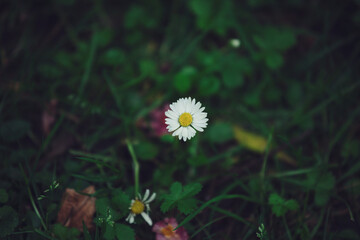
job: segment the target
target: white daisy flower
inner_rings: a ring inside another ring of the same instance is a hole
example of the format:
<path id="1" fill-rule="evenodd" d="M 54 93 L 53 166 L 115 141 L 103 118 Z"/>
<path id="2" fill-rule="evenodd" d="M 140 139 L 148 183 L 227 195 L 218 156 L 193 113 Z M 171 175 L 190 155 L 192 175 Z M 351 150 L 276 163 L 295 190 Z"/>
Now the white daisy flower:
<path id="1" fill-rule="evenodd" d="M 180 98 L 177 102 L 170 104 L 170 109 L 164 113 L 168 118 L 165 119 L 165 123 L 168 125 L 167 128 L 169 132 L 173 132 L 172 136 L 178 136 L 179 140 L 183 139 L 183 141 L 190 139 L 195 136 L 196 132 L 195 130 L 202 132 L 207 126 L 207 122 L 208 120 L 206 112 L 203 112 L 206 107 L 201 107 L 201 103 L 199 102 L 196 103 L 196 100 L 189 97 L 187 98 Z"/>
<path id="2" fill-rule="evenodd" d="M 156 193 L 153 193 L 149 198 L 150 192 L 148 188 L 145 193 L 143 199 L 139 193 L 138 192 L 138 197 L 137 197 L 131 201 L 131 204 L 129 208 L 131 211 L 126 220 L 127 221 L 131 224 L 135 222 L 134 218 L 135 218 L 136 215 L 140 214 L 144 219 L 150 226 L 152 225 L 152 221 L 149 215 L 150 208 L 149 203 L 153 201 L 156 197 Z"/>

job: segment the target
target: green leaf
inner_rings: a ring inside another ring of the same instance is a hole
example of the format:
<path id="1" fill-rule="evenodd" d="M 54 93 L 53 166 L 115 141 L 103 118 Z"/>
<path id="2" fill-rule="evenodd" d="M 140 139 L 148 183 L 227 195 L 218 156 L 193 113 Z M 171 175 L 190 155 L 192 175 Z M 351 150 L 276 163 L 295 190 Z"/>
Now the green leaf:
<path id="1" fill-rule="evenodd" d="M 335 184 L 335 178 L 333 174 L 329 172 L 326 172 L 324 173 L 320 171 L 313 171 L 308 174 L 308 178 L 306 182 L 306 186 L 310 189 L 325 190 L 331 190 L 334 188 Z"/>
<path id="2" fill-rule="evenodd" d="M 129 208 L 131 201 L 130 197 L 124 192 L 119 189 L 116 189 L 114 192 L 114 196 L 111 200 L 112 205 L 113 205 L 116 210 L 119 210 L 119 214 L 121 218 L 122 217 L 128 214 Z"/>
<path id="3" fill-rule="evenodd" d="M 74 66 L 71 55 L 68 52 L 64 51 L 60 51 L 55 54 L 54 59 L 58 65 L 67 69 L 70 69 L 74 67 Z"/>
<path id="4" fill-rule="evenodd" d="M 155 75 L 157 71 L 157 67 L 156 63 L 152 60 L 141 60 L 139 63 L 140 70 L 143 76 L 151 76 L 151 77 Z"/>
<path id="5" fill-rule="evenodd" d="M 186 66 L 179 72 L 175 75 L 173 84 L 174 84 L 175 89 L 180 93 L 182 93 L 182 94 L 187 92 L 191 89 L 192 83 L 193 80 L 197 72 L 197 71 L 194 67 L 190 66 Z"/>
<path id="6" fill-rule="evenodd" d="M 228 70 L 224 70 L 222 74 L 222 78 L 225 86 L 228 88 L 235 88 L 243 85 L 244 81 L 244 79 L 242 74 L 240 71 L 233 69 L 226 69 Z"/>
<path id="7" fill-rule="evenodd" d="M 270 51 L 284 51 L 290 48 L 295 45 L 296 41 L 296 38 L 294 32 L 290 29 L 281 29 L 273 27 L 264 27 L 260 33 L 256 35 L 253 36 L 253 40 L 258 47 L 263 50 Z"/>
<path id="8" fill-rule="evenodd" d="M 205 165 L 209 163 L 208 159 L 207 157 L 203 155 L 198 155 L 200 156 L 194 156 L 187 159 L 187 162 L 192 166 L 197 167 Z"/>
<path id="9" fill-rule="evenodd" d="M 222 80 L 224 84 L 224 86 L 231 89 L 233 88 L 242 86 L 244 82 L 244 76 L 247 75 L 251 75 L 253 72 L 253 67 L 251 63 L 247 58 L 241 57 L 240 57 L 236 54 L 230 54 L 221 57 L 220 56 L 218 61 L 221 61 L 221 65 Z"/>
<path id="10" fill-rule="evenodd" d="M 180 182 L 176 182 L 174 183 L 173 183 L 170 189 L 171 191 L 171 196 L 173 199 L 177 199 L 180 198 L 182 190 L 182 184 Z"/>
<path id="11" fill-rule="evenodd" d="M 5 189 L 0 189 L 0 203 L 6 203 L 8 200 L 8 195 Z"/>
<path id="12" fill-rule="evenodd" d="M 84 239 L 87 240 L 92 240 L 92 238 L 87 227 L 83 221 L 83 229 Z"/>
<path id="13" fill-rule="evenodd" d="M 284 204 L 287 209 L 295 211 L 295 210 L 299 209 L 299 205 L 296 200 L 292 199 L 285 201 L 285 203 Z"/>
<path id="14" fill-rule="evenodd" d="M 112 206 L 109 199 L 107 198 L 98 198 L 100 199 L 96 199 L 96 204 L 95 202 L 96 211 L 102 218 L 107 219 L 110 221 L 108 222 L 120 220 L 121 214 L 116 211 Z"/>
<path id="15" fill-rule="evenodd" d="M 190 197 L 195 195 L 201 191 L 202 187 L 203 186 L 199 183 L 193 183 L 186 185 L 183 190 L 183 192 L 181 196 L 183 198 Z"/>
<path id="16" fill-rule="evenodd" d="M 212 4 L 207 0 L 191 0 L 193 1 L 189 1 L 189 6 L 196 16 L 196 20 L 197 26 L 201 29 L 205 30 L 208 26 L 211 19 L 212 13 Z"/>
<path id="17" fill-rule="evenodd" d="M 326 205 L 326 204 L 328 201 L 330 197 L 330 192 L 325 190 L 326 191 L 322 190 L 316 190 L 315 193 L 314 200 L 316 205 L 318 206 L 322 206 Z"/>
<path id="18" fill-rule="evenodd" d="M 235 22 L 234 17 L 232 13 L 234 8 L 231 1 L 225 1 L 220 4 L 216 1 L 200 0 L 193 0 L 189 2 L 189 7 L 196 16 L 196 24 L 199 29 L 206 31 L 210 29 L 215 31 L 218 35 L 224 36 L 228 29 L 233 26 Z"/>
<path id="19" fill-rule="evenodd" d="M 98 45 L 102 47 L 104 47 L 108 45 L 112 40 L 114 35 L 114 32 L 110 29 L 101 29 L 103 30 L 99 30 L 95 33 L 96 35 L 96 40 Z"/>
<path id="20" fill-rule="evenodd" d="M 4 237 L 12 233 L 17 226 L 19 222 L 17 213 L 12 207 L 8 206 L 4 206 L 0 208 L 0 237 Z"/>
<path id="21" fill-rule="evenodd" d="M 7 142 L 11 142 L 16 141 L 20 139 L 26 135 L 30 128 L 30 124 L 26 121 L 18 119 L 2 123 L 0 127 L 0 135 L 3 140 Z"/>
<path id="22" fill-rule="evenodd" d="M 330 172 L 324 172 L 320 170 L 316 171 L 314 171 L 309 173 L 307 177 L 307 181 L 305 182 L 305 186 L 309 189 L 315 190 L 315 194 L 314 199 L 316 205 L 319 206 L 324 206 L 328 201 L 330 197 L 331 192 L 335 186 L 335 182 L 336 182 L 334 175 Z"/>
<path id="23" fill-rule="evenodd" d="M 271 69 L 275 70 L 279 68 L 283 65 L 284 61 L 283 56 L 279 53 L 275 52 L 271 52 L 267 54 L 265 58 L 266 65 Z"/>
<path id="24" fill-rule="evenodd" d="M 156 145 L 149 142 L 140 142 L 140 143 L 134 146 L 136 154 L 139 158 L 140 159 L 145 160 L 149 160 L 153 159 L 157 156 L 159 151 Z"/>
<path id="25" fill-rule="evenodd" d="M 187 215 L 193 212 L 197 207 L 197 200 L 193 198 L 186 198 L 188 199 L 184 199 L 178 202 L 177 207 L 178 205 L 178 210 L 183 213 Z"/>
<path id="26" fill-rule="evenodd" d="M 118 240 L 135 240 L 135 233 L 133 229 L 128 226 L 121 224 L 117 224 L 119 223 L 115 224 L 115 230 L 116 236 Z"/>
<path id="27" fill-rule="evenodd" d="M 121 65 L 125 60 L 125 55 L 123 51 L 121 49 L 117 48 L 112 48 L 108 50 L 101 56 L 101 62 L 106 65 L 113 66 Z"/>
<path id="28" fill-rule="evenodd" d="M 166 199 L 162 204 L 160 207 L 161 211 L 164 213 L 168 212 L 171 207 L 172 209 L 172 205 L 176 202 L 175 201 L 170 199 Z"/>
<path id="29" fill-rule="evenodd" d="M 288 200 L 283 199 L 282 197 L 277 194 L 274 193 L 269 196 L 269 200 L 268 201 L 269 203 L 272 207 L 272 212 L 278 217 L 285 215 L 289 210 L 297 210 L 299 207 L 299 205 L 296 200 L 292 199 Z"/>
<path id="30" fill-rule="evenodd" d="M 203 77 L 200 81 L 198 87 L 198 92 L 203 96 L 210 96 L 216 93 L 217 93 L 220 88 L 220 83 L 219 79 L 214 76 L 206 76 L 208 77 Z"/>
<path id="31" fill-rule="evenodd" d="M 137 5 L 133 5 L 126 13 L 125 15 L 124 22 L 125 28 L 132 29 L 137 28 L 136 31 L 140 28 L 144 28 L 151 29 L 155 28 L 158 24 L 159 19 L 159 15 L 157 9 L 160 8 L 156 6 L 152 6 L 151 13 L 149 13 L 141 6 Z"/>
<path id="32" fill-rule="evenodd" d="M 52 231 L 58 239 L 63 240 L 75 240 L 79 238 L 80 232 L 78 229 L 74 228 L 70 228 L 63 226 L 60 224 L 54 224 L 52 228 Z"/>
<path id="33" fill-rule="evenodd" d="M 216 143 L 223 143 L 232 139 L 234 135 L 232 126 L 230 124 L 226 123 L 218 122 L 220 123 L 216 123 L 210 126 L 206 134 L 209 140 L 210 141 Z"/>
<path id="34" fill-rule="evenodd" d="M 287 211 L 287 209 L 283 206 L 285 205 L 273 205 L 272 208 L 272 213 L 276 215 L 278 217 L 285 215 L 285 214 Z"/>
<path id="35" fill-rule="evenodd" d="M 284 204 L 285 200 L 277 194 L 274 193 L 270 195 L 269 200 L 270 201 L 268 201 L 270 205 L 277 205 Z"/>
<path id="36" fill-rule="evenodd" d="M 115 230 L 114 226 L 112 226 L 109 224 L 105 224 L 105 229 L 104 236 L 103 234 L 104 239 L 108 240 L 112 240 L 115 239 Z"/>
<path id="37" fill-rule="evenodd" d="M 174 183 L 173 183 L 170 189 L 170 194 L 165 194 L 164 196 L 164 200 L 165 200 L 161 206 L 161 211 L 164 213 L 168 211 L 170 209 L 175 207 L 176 205 L 179 210 L 180 211 L 185 214 L 190 214 L 196 207 L 197 203 L 196 199 L 192 198 L 192 196 L 196 195 L 202 189 L 202 185 L 198 183 L 194 183 L 187 185 L 183 188 L 181 183 L 177 182 L 176 182 Z"/>
<path id="38" fill-rule="evenodd" d="M 138 6 L 134 5 L 136 6 L 132 6 L 126 13 L 124 19 L 124 23 L 125 27 L 129 29 L 134 28 L 139 25 L 141 25 L 142 19 L 144 15 L 144 10 L 142 7 Z"/>

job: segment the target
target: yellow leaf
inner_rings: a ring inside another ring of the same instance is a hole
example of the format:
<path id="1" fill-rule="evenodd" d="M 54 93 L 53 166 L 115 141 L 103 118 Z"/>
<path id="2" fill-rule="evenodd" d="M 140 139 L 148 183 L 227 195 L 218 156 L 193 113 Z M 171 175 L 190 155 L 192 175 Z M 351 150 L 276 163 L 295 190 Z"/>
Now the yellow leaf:
<path id="1" fill-rule="evenodd" d="M 297 166 L 297 163 L 295 159 L 294 159 L 286 153 L 282 151 L 278 151 L 275 156 L 277 158 L 282 161 L 294 166 Z"/>
<path id="2" fill-rule="evenodd" d="M 262 153 L 265 151 L 267 144 L 267 140 L 263 137 L 247 131 L 238 126 L 234 126 L 234 136 L 238 143 L 242 145 L 246 148 L 253 151 L 257 152 Z"/>
<path id="3" fill-rule="evenodd" d="M 252 151 L 259 153 L 264 153 L 267 145 L 267 140 L 263 137 L 261 136 L 248 131 L 238 126 L 233 126 L 234 132 L 234 136 L 238 143 L 242 145 L 246 148 Z M 296 160 L 294 159 L 286 153 L 282 151 L 278 151 L 277 153 L 276 151 L 275 157 L 282 161 L 294 166 L 298 165 L 297 164 Z"/>

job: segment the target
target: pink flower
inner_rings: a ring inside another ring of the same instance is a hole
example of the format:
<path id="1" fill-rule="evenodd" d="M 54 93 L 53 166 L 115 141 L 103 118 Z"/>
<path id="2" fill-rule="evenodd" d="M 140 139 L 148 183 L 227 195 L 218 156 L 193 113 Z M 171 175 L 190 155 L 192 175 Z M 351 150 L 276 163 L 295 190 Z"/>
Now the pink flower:
<path id="1" fill-rule="evenodd" d="M 156 240 L 188 240 L 188 235 L 184 227 L 180 227 L 176 230 L 172 230 L 178 226 L 178 224 L 175 218 L 165 218 L 164 220 L 156 223 L 153 227 L 152 231 L 156 233 Z"/>
<path id="2" fill-rule="evenodd" d="M 165 117 L 166 119 L 165 113 L 168 109 L 169 111 L 169 104 L 167 104 L 161 108 L 154 109 L 150 114 L 151 116 L 150 126 L 152 129 L 155 136 L 160 137 L 164 135 L 168 134 L 168 130 L 166 129 L 167 125 L 165 123 Z"/>

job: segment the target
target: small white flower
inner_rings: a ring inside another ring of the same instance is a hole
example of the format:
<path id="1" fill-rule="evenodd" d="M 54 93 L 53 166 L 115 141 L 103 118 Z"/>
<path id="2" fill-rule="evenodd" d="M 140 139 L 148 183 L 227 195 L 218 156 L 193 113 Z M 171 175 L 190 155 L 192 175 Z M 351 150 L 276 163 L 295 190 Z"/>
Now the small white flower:
<path id="1" fill-rule="evenodd" d="M 234 48 L 236 48 L 240 47 L 241 43 L 242 42 L 238 39 L 232 39 L 229 41 L 230 45 Z"/>
<path id="2" fill-rule="evenodd" d="M 170 109 L 164 113 L 168 118 L 165 119 L 165 123 L 168 125 L 167 128 L 169 132 L 173 132 L 172 136 L 178 136 L 179 140 L 183 139 L 183 141 L 190 139 L 195 136 L 196 132 L 195 130 L 202 132 L 207 126 L 207 122 L 208 120 L 206 112 L 203 112 L 206 107 L 201 107 L 201 103 L 199 102 L 196 103 L 196 100 L 189 97 L 187 98 L 180 98 L 177 102 L 170 104 Z"/>
<path id="3" fill-rule="evenodd" d="M 148 188 L 145 193 L 143 199 L 139 193 L 138 192 L 138 197 L 137 197 L 131 201 L 131 204 L 129 208 L 131 210 L 130 213 L 126 219 L 126 221 L 127 221 L 131 224 L 135 222 L 135 216 L 139 214 L 143 217 L 146 222 L 151 226 L 152 225 L 152 221 L 149 215 L 150 208 L 149 203 L 153 201 L 156 197 L 156 193 L 153 193 L 149 198 L 150 192 Z"/>

